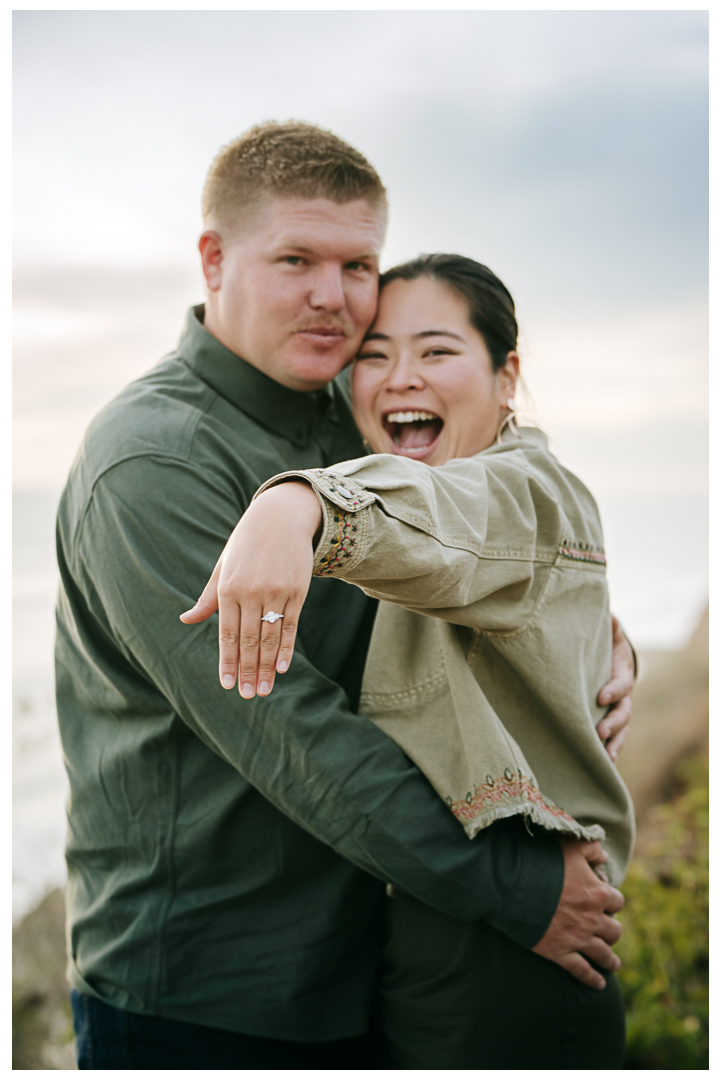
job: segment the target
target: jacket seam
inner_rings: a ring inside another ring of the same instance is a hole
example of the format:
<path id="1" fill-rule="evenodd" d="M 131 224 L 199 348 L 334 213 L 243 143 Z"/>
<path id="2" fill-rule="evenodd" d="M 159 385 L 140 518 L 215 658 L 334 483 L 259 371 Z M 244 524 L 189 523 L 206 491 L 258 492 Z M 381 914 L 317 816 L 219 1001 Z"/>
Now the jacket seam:
<path id="1" fill-rule="evenodd" d="M 469 664 L 476 654 L 480 639 L 486 637 L 490 639 L 494 637 L 506 640 L 520 635 L 530 628 L 546 603 L 548 594 L 555 570 L 561 571 L 561 568 L 555 565 L 551 565 L 544 585 L 535 605 L 524 622 L 521 626 L 509 631 L 479 629 L 475 629 L 472 643 L 468 652 L 468 662 Z"/>
<path id="2" fill-rule="evenodd" d="M 130 453 L 116 459 L 100 470 L 91 482 L 83 510 L 79 516 L 72 538 L 73 549 L 76 545 L 78 538 L 84 527 L 84 523 L 93 501 L 96 487 L 105 477 L 115 469 L 131 461 L 145 458 L 176 462 L 180 464 L 187 464 L 191 462 L 190 454 L 182 455 L 175 453 L 169 453 L 158 448 L 149 449 Z M 205 415 L 201 414 L 196 423 L 196 429 L 190 441 L 190 448 L 194 443 L 197 433 L 197 428 Z"/>
<path id="3" fill-rule="evenodd" d="M 172 772 L 169 785 L 172 805 L 170 827 L 170 835 L 167 839 L 166 861 L 167 865 L 169 887 L 159 915 L 156 942 L 156 949 L 154 983 L 151 994 L 151 1011 L 156 1009 L 161 997 L 162 984 L 165 977 L 166 938 L 171 909 L 175 899 L 177 881 L 175 859 L 175 852 L 180 785 L 179 780 L 180 771 L 178 759 L 181 751 L 178 739 L 173 739 L 174 751 L 172 758 Z"/>
<path id="4" fill-rule="evenodd" d="M 401 701 L 421 693 L 426 693 L 447 682 L 447 677 L 445 671 L 435 678 L 419 684 L 414 684 L 412 687 L 405 690 L 373 692 L 363 692 L 361 700 L 364 702 L 381 701 Z"/>

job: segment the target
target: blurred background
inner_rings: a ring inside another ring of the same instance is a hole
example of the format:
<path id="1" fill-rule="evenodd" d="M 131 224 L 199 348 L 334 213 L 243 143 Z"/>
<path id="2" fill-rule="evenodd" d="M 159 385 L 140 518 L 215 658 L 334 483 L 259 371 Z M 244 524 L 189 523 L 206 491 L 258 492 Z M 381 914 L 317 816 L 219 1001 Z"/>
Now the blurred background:
<path id="1" fill-rule="evenodd" d="M 37 1051 L 26 1068 L 71 1067 L 63 1009 L 38 1019 L 50 979 L 60 995 L 62 894 L 65 781 L 53 707 L 54 509 L 89 419 L 117 392 L 175 346 L 187 307 L 204 299 L 196 242 L 201 231 L 200 196 L 207 168 L 220 147 L 259 120 L 298 118 L 329 127 L 362 150 L 377 167 L 389 190 L 392 211 L 384 267 L 423 251 L 458 251 L 484 261 L 506 282 L 517 303 L 526 388 L 520 411 L 547 431 L 554 452 L 592 488 L 604 519 L 612 604 L 642 658 L 633 731 L 621 766 L 649 831 L 640 845 L 640 877 L 669 892 L 667 861 L 688 847 L 703 831 L 699 823 L 677 825 L 677 813 L 705 813 L 691 801 L 705 773 L 699 762 L 707 731 L 707 149 L 708 14 L 701 11 L 347 12 L 337 11 L 27 11 L 14 13 L 15 243 L 14 316 L 13 603 L 14 823 L 13 916 L 18 929 L 17 1022 Z M 704 1067 L 671 1063 L 668 1053 L 704 1053 L 700 945 L 689 962 L 695 989 L 672 1003 L 655 974 L 633 990 L 637 1016 L 654 1016 L 673 1050 L 657 1051 L 641 1020 L 634 1046 L 651 1046 L 639 1067 Z M 703 905 L 701 870 L 681 895 Z M 657 825 L 657 805 L 671 806 L 671 824 Z M 646 957 L 661 954 L 651 940 Z"/>

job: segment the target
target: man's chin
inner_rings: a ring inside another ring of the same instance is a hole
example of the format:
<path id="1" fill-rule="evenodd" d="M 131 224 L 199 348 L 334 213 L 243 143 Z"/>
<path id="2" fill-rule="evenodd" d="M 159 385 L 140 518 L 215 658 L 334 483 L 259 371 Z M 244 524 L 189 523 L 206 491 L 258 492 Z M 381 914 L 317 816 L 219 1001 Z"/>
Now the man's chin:
<path id="1" fill-rule="evenodd" d="M 321 350 L 308 349 L 293 353 L 290 357 L 281 358 L 276 368 L 277 372 L 276 377 L 278 381 L 299 390 L 310 391 L 319 389 L 331 382 L 351 362 L 352 356 L 347 355 L 347 342 L 343 340 L 330 349 L 325 348 Z"/>

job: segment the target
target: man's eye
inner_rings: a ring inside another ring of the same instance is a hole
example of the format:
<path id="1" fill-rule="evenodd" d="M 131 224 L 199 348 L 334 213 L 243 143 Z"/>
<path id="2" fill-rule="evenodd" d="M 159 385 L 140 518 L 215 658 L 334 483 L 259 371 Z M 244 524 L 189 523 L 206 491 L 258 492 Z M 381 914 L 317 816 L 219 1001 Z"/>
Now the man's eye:
<path id="1" fill-rule="evenodd" d="M 368 264 L 360 261 L 353 261 L 346 264 L 346 269 L 353 271 L 368 271 L 369 269 Z"/>
<path id="2" fill-rule="evenodd" d="M 303 261 L 302 257 L 298 256 L 290 255 L 292 256 L 285 256 L 283 260 L 288 264 L 294 266 L 300 265 Z"/>

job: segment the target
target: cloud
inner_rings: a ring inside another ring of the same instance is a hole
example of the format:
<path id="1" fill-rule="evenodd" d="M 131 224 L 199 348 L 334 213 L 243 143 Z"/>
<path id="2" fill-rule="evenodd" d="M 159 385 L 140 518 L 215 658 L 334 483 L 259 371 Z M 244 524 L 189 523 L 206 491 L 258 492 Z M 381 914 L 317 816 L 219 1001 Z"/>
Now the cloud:
<path id="1" fill-rule="evenodd" d="M 15 12 L 14 95 L 16 266 L 15 483 L 28 488 L 61 486 L 88 420 L 110 397 L 174 346 L 186 307 L 203 298 L 196 246 L 204 174 L 218 148 L 260 119 L 298 117 L 330 127 L 365 151 L 389 184 L 391 216 L 385 266 L 423 250 L 455 250 L 485 261 L 506 281 L 517 302 L 529 386 L 558 455 L 597 491 L 609 527 L 614 595 L 645 639 L 671 640 L 704 597 L 706 557 L 702 536 L 706 475 L 704 394 L 706 382 L 708 12 L 700 11 L 341 12 L 309 11 L 25 11 Z"/>
<path id="2" fill-rule="evenodd" d="M 705 271 L 707 15 L 696 12 L 175 12 L 21 12 L 16 14 L 15 98 L 17 258 L 25 264 L 38 261 L 138 265 L 189 259 L 200 227 L 199 198 L 206 169 L 218 147 L 259 119 L 295 116 L 328 125 L 363 148 L 389 182 L 392 204 L 389 255 L 447 246 L 473 253 L 517 275 L 517 283 L 553 281 L 555 291 L 618 296 L 695 288 Z"/>

